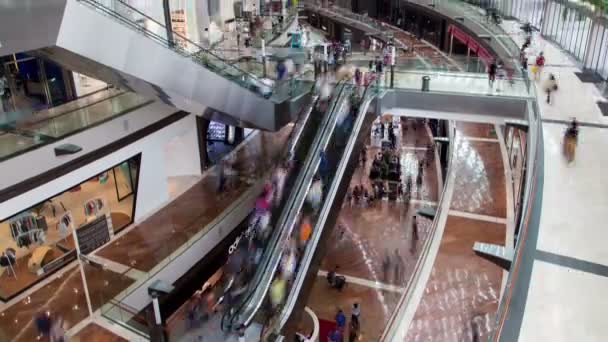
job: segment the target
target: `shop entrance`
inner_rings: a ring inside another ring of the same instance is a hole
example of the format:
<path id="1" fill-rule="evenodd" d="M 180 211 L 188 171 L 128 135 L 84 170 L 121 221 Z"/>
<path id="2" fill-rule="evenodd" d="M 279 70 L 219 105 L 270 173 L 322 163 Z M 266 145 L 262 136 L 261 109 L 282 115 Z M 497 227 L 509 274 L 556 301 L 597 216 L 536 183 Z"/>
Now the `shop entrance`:
<path id="1" fill-rule="evenodd" d="M 75 230 L 87 234 L 79 234 L 81 253 L 85 254 L 109 241 L 115 234 L 133 222 L 136 199 L 141 153 L 67 190 L 0 222 L 0 290 L 0 300 L 7 301 L 66 265 L 76 257 L 76 245 L 72 234 Z"/>

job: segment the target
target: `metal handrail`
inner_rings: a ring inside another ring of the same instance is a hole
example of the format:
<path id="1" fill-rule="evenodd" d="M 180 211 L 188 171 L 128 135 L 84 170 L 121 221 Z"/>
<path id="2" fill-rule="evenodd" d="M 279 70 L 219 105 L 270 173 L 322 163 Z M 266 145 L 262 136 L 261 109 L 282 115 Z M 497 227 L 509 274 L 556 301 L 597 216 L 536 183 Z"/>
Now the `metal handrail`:
<path id="1" fill-rule="evenodd" d="M 542 126 L 540 123 L 540 118 L 538 104 L 536 101 L 528 101 L 529 113 L 529 122 L 536 124 L 536 131 L 529 130 L 534 138 L 528 140 L 533 143 L 527 144 L 527 165 L 532 165 L 532 172 L 527 172 L 523 202 L 521 206 L 522 212 L 526 215 L 521 215 L 519 226 L 520 227 L 514 252 L 514 254 L 505 289 L 497 310 L 496 325 L 492 340 L 497 342 L 505 322 L 513 293 L 514 286 L 517 282 L 519 268 L 521 263 L 521 254 L 526 243 L 527 234 L 530 223 L 530 218 L 534 210 L 540 210 L 540 208 L 534 208 L 532 204 L 534 202 L 539 170 L 538 165 L 540 159 L 543 155 L 540 151 L 541 144 L 539 142 L 542 136 Z"/>

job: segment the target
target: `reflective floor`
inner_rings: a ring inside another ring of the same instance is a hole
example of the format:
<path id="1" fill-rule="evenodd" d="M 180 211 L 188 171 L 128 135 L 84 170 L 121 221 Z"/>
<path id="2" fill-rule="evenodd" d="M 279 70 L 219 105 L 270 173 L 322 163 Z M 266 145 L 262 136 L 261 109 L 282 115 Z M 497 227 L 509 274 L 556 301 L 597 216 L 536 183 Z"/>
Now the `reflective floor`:
<path id="1" fill-rule="evenodd" d="M 65 327 L 69 329 L 89 316 L 81 272 L 77 265 L 73 265 L 70 269 L 55 276 L 53 280 L 27 296 L 0 313 L 0 341 L 8 341 L 15 342 L 19 341 L 28 342 L 37 341 L 37 332 L 33 323 L 33 317 L 38 313 L 48 311 L 52 317 L 62 317 L 65 322 Z M 98 309 L 109 300 L 133 282 L 132 279 L 120 274 L 90 266 L 85 264 L 84 269 L 93 312 Z"/>
<path id="2" fill-rule="evenodd" d="M 502 279 L 502 269 L 474 254 L 472 248 L 475 241 L 479 241 L 503 245 L 506 237 L 506 224 L 497 222 L 506 222 L 506 199 L 504 170 L 499 141 L 473 141 L 477 138 L 492 139 L 492 127 L 483 124 L 457 123 L 457 142 L 453 166 L 456 180 L 450 210 L 441 242 L 430 278 L 407 335 L 406 341 L 480 341 L 486 339 L 493 328 Z"/>
<path id="3" fill-rule="evenodd" d="M 424 159 L 430 133 L 424 126 L 421 119 L 417 121 L 401 119 L 401 136 L 398 142 L 400 152 L 403 181 L 409 177 L 414 179 L 410 204 L 400 201 L 381 201 L 365 206 L 358 204 L 345 202 L 341 210 L 337 225 L 334 229 L 318 276 L 314 285 L 307 304 L 322 320 L 333 321 L 338 308 L 343 310 L 349 318 L 352 304 L 356 302 L 361 306 L 361 326 L 360 335 L 362 341 L 374 341 L 378 340 L 409 280 L 419 256 L 420 247 L 426 241 L 432 220 L 420 217 L 416 218 L 418 230 L 418 237 L 414 237 L 412 224 L 416 209 L 425 205 L 433 205 L 438 197 L 438 171 L 434 161 L 424 168 L 422 182 L 418 187 L 415 181 L 418 171 L 418 160 Z M 367 163 L 359 167 L 351 180 L 351 188 L 357 185 L 370 186 L 369 173 L 373 157 L 379 151 L 372 136 L 371 143 L 367 149 Z M 347 285 L 342 292 L 330 288 L 325 277 L 325 272 L 337 266 L 339 274 L 346 276 Z M 321 336 L 321 341 L 325 341 L 326 336 Z"/>
<path id="4" fill-rule="evenodd" d="M 127 342 L 127 340 L 100 326 L 94 323 L 90 323 L 80 330 L 78 334 L 72 337 L 70 341 L 79 342 L 86 342 L 90 341 L 101 342 Z"/>

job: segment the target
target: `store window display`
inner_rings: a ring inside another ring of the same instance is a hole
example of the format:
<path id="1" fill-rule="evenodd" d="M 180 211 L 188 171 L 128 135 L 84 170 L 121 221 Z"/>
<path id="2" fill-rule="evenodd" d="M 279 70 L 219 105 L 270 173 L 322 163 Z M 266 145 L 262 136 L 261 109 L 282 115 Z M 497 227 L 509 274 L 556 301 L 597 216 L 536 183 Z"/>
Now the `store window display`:
<path id="1" fill-rule="evenodd" d="M 0 300 L 7 301 L 55 271 L 72 261 L 76 256 L 76 246 L 73 236 L 74 230 L 84 229 L 106 217 L 107 224 L 95 229 L 107 229 L 107 235 L 112 236 L 132 223 L 134 215 L 140 159 L 140 154 L 87 180 L 80 184 L 0 222 Z M 83 242 L 79 241 L 81 248 Z"/>

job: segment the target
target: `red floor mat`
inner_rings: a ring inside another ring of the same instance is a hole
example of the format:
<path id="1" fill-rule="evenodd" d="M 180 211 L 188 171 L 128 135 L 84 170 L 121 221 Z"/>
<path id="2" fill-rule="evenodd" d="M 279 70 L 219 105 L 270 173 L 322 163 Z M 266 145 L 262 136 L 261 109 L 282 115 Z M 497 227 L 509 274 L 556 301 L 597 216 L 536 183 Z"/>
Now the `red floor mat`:
<path id="1" fill-rule="evenodd" d="M 319 319 L 319 342 L 327 342 L 329 333 L 331 330 L 336 328 L 336 323 L 333 321 L 326 320 L 322 319 Z"/>

